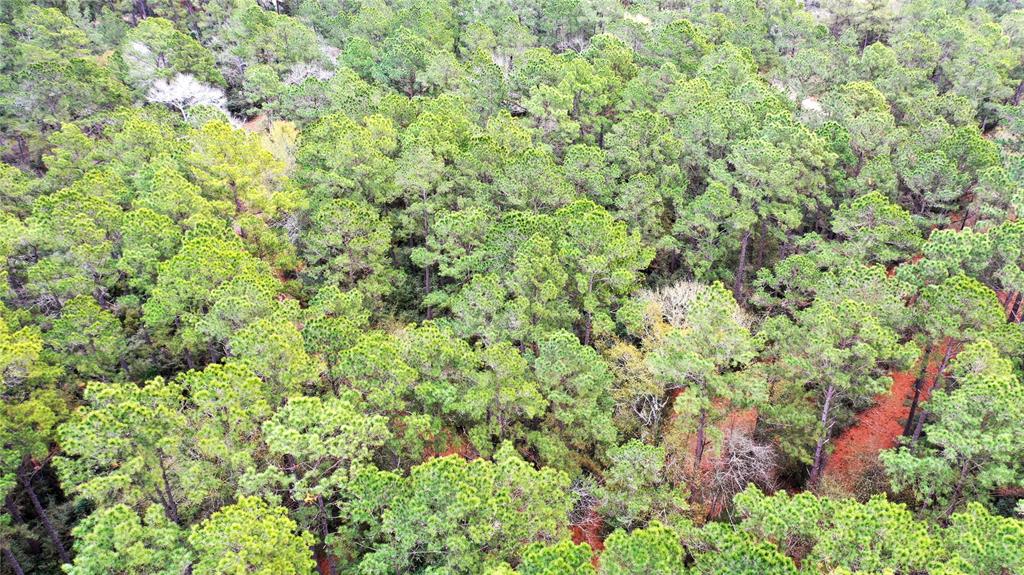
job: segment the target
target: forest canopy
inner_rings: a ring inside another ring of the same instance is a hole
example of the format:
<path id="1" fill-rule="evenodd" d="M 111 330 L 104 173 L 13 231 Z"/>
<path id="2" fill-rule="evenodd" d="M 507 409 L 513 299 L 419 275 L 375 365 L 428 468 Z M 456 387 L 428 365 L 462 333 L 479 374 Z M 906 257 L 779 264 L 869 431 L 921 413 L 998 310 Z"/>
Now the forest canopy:
<path id="1" fill-rule="evenodd" d="M 1024 5 L 1003 0 L 2 0 L 0 12 L 0 574 L 91 575 L 1024 575 L 1024 107 Z"/>

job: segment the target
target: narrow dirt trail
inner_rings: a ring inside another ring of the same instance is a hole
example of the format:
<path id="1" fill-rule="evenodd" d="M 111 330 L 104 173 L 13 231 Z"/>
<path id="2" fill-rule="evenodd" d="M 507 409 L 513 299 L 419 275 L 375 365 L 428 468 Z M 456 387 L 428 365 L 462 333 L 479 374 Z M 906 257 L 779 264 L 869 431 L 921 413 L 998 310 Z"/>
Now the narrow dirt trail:
<path id="1" fill-rule="evenodd" d="M 879 451 L 896 446 L 903 430 L 903 424 L 909 414 L 909 408 L 913 395 L 913 385 L 917 371 L 917 365 L 909 371 L 894 373 L 889 391 L 875 397 L 875 405 L 859 414 L 856 423 L 834 439 L 834 449 L 827 462 L 824 476 L 839 484 L 850 492 L 865 472 L 877 463 Z M 1016 323 L 1022 318 L 1020 309 L 1024 298 L 1015 298 L 1013 293 L 996 292 L 998 299 L 1004 306 L 1008 321 Z M 922 386 L 920 401 L 922 405 L 927 401 L 937 378 L 938 358 L 931 357 Z"/>
<path id="2" fill-rule="evenodd" d="M 908 371 L 892 374 L 892 383 L 889 390 L 875 397 L 875 405 L 860 413 L 855 424 L 839 435 L 834 441 L 834 449 L 826 465 L 824 477 L 837 483 L 847 490 L 852 490 L 864 473 L 878 461 L 878 452 L 896 446 L 903 431 L 903 424 L 909 414 L 909 406 L 913 396 L 913 386 L 919 369 L 915 366 Z M 922 387 L 921 402 L 926 401 L 936 380 L 938 365 L 932 357 Z"/>
<path id="3" fill-rule="evenodd" d="M 903 431 L 903 426 L 909 414 L 909 408 L 913 395 L 913 386 L 919 367 L 917 363 L 910 371 L 893 373 L 890 389 L 874 398 L 876 404 L 857 415 L 855 423 L 833 440 L 833 451 L 827 460 L 823 476 L 837 483 L 848 491 L 852 490 L 865 471 L 877 464 L 879 452 L 896 446 Z M 927 401 L 937 377 L 938 362 L 932 357 L 922 359 L 929 362 L 925 379 L 922 383 L 921 404 Z M 970 220 L 967 213 L 955 212 L 950 215 L 949 223 L 946 229 L 961 230 Z M 909 264 L 918 261 L 922 256 L 918 254 L 909 259 Z M 895 267 L 889 270 L 889 275 L 895 275 Z M 1003 302 L 1004 294 L 998 293 L 998 298 Z"/>
<path id="4" fill-rule="evenodd" d="M 603 527 L 603 519 L 595 509 L 591 508 L 587 512 L 583 520 L 570 526 L 572 541 L 577 544 L 588 543 L 594 552 L 592 560 L 592 564 L 596 567 L 598 563 L 600 553 L 604 548 L 604 544 L 601 535 L 601 531 Z"/>

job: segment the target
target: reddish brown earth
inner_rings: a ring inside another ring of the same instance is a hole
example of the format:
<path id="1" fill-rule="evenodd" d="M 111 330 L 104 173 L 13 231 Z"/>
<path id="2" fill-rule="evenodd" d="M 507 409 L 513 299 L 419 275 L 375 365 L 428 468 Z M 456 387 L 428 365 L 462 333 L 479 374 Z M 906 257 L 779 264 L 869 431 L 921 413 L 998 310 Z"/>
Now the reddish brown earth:
<path id="1" fill-rule="evenodd" d="M 254 117 L 242 125 L 242 128 L 251 132 L 260 132 L 264 130 L 268 124 L 266 116 L 261 114 Z"/>
<path id="2" fill-rule="evenodd" d="M 601 531 L 603 524 L 603 520 L 594 508 L 591 508 L 582 521 L 571 525 L 570 528 L 573 542 L 577 544 L 585 543 L 589 544 L 594 551 L 592 562 L 595 568 L 598 564 L 600 552 L 605 548 L 601 536 Z"/>
<path id="3" fill-rule="evenodd" d="M 321 575 L 330 575 L 331 571 L 329 562 L 328 557 L 325 553 L 316 553 L 315 557 L 317 565 L 317 572 Z"/>
<path id="4" fill-rule="evenodd" d="M 903 424 L 909 413 L 909 406 L 913 396 L 913 384 L 916 374 L 916 367 L 910 371 L 892 374 L 893 382 L 889 391 L 875 398 L 875 406 L 859 414 L 857 423 L 839 436 L 834 443 L 835 447 L 824 474 L 850 491 L 865 471 L 876 463 L 878 452 L 895 446 L 902 432 Z M 996 295 L 1006 308 L 1008 322 L 1019 322 L 1022 314 L 1021 309 L 1024 299 L 1014 295 L 1000 292 Z M 935 382 L 938 365 L 936 358 L 932 358 L 923 386 L 920 404 L 927 400 Z"/>
<path id="5" fill-rule="evenodd" d="M 824 475 L 848 489 L 852 488 L 868 468 L 876 464 L 878 453 L 882 450 L 895 447 L 903 431 L 903 424 L 909 414 L 909 406 L 913 396 L 913 385 L 918 371 L 916 366 L 909 371 L 893 373 L 890 390 L 875 397 L 875 405 L 860 414 L 856 423 L 834 439 L 834 449 L 827 463 Z M 935 381 L 938 365 L 933 360 L 928 367 L 927 375 L 924 381 L 920 400 L 921 404 L 926 400 Z"/>
<path id="6" fill-rule="evenodd" d="M 457 455 L 468 460 L 474 460 L 480 456 L 467 441 L 461 437 L 446 433 L 443 438 L 438 437 L 434 439 L 443 439 L 442 442 L 443 447 L 439 450 L 435 449 L 433 445 L 428 442 L 424 450 L 424 460 L 440 457 L 444 457 L 452 455 Z"/>

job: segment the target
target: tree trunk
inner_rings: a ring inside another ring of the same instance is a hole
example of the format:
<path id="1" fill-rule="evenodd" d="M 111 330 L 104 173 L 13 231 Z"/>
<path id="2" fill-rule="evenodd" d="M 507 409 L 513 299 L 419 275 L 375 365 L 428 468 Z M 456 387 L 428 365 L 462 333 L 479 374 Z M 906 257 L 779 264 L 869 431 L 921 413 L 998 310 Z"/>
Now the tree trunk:
<path id="1" fill-rule="evenodd" d="M 2 550 L 3 556 L 6 561 L 11 567 L 12 570 L 15 575 L 25 575 L 25 573 L 17 559 L 11 550 L 7 547 L 3 547 Z"/>
<path id="2" fill-rule="evenodd" d="M 954 343 L 952 339 L 947 345 L 943 358 L 936 373 L 935 381 L 932 387 L 932 393 L 939 388 L 939 382 L 952 354 Z M 928 409 L 922 409 L 919 417 L 914 428 L 910 443 L 912 447 L 919 439 L 922 432 L 924 423 L 929 415 Z"/>
<path id="3" fill-rule="evenodd" d="M 751 233 L 747 230 L 742 238 L 738 264 L 733 291 L 735 299 L 738 303 L 742 303 L 742 293 L 745 276 L 745 271 L 748 247 Z"/>
<path id="4" fill-rule="evenodd" d="M 912 430 L 914 418 L 919 402 L 923 384 L 927 373 L 927 366 L 933 351 L 934 344 L 929 344 L 922 358 L 920 368 L 914 382 L 914 394 L 903 432 L 903 436 L 909 436 Z"/>
<path id="5" fill-rule="evenodd" d="M 936 387 L 942 377 L 950 359 L 954 348 L 955 343 L 952 339 L 947 345 L 943 358 L 938 368 L 936 375 Z"/>
<path id="6" fill-rule="evenodd" d="M 425 295 L 429 295 L 431 292 L 431 268 L 430 270 L 432 264 L 428 264 L 424 270 L 424 279 Z M 433 313 L 432 307 L 428 306 L 426 313 L 426 317 L 428 320 L 432 319 Z"/>
<path id="7" fill-rule="evenodd" d="M 31 157 L 26 140 L 23 135 L 19 134 L 16 137 L 18 152 L 22 165 L 27 169 L 31 170 Z"/>
<path id="8" fill-rule="evenodd" d="M 1007 315 L 1008 321 L 1012 321 L 1012 313 L 1016 306 L 1017 298 L 1017 292 L 1013 291 L 1007 291 L 1006 294 L 1005 299 L 1002 301 L 1006 315 Z"/>
<path id="9" fill-rule="evenodd" d="M 834 386 L 830 385 L 826 391 L 820 419 L 822 429 L 817 440 L 815 450 L 813 462 L 808 483 L 812 487 L 817 485 L 824 468 L 824 447 L 829 440 L 830 432 L 829 417 L 831 408 L 831 404 L 836 392 Z"/>
<path id="10" fill-rule="evenodd" d="M 1014 95 L 1012 99 L 1012 104 L 1016 106 L 1020 103 L 1021 100 L 1024 95 L 1024 80 L 1018 84 L 1018 85 L 1015 91 Z"/>
<path id="11" fill-rule="evenodd" d="M 1011 292 L 1007 299 L 1007 307 L 1006 312 L 1008 321 L 1015 324 L 1017 319 L 1017 312 L 1020 306 L 1022 300 L 1024 300 L 1024 293 L 1020 292 Z"/>
<path id="12" fill-rule="evenodd" d="M 19 509 L 16 506 L 12 495 L 8 495 L 5 499 L 4 506 L 10 516 L 15 523 L 23 523 L 23 519 Z"/>
<path id="13" fill-rule="evenodd" d="M 948 520 L 955 510 L 963 493 L 963 487 L 966 480 L 968 470 L 970 466 L 970 458 L 966 458 L 961 466 L 959 476 L 948 506 L 944 514 L 944 519 L 948 521 Z"/>
<path id="14" fill-rule="evenodd" d="M 159 463 L 161 471 L 161 475 L 165 493 L 162 499 L 164 504 L 165 516 L 172 521 L 177 524 L 181 525 L 178 507 L 168 477 L 162 453 L 159 457 Z"/>
<path id="15" fill-rule="evenodd" d="M 910 443 L 910 447 L 913 447 L 918 441 L 923 430 L 924 423 L 930 414 L 927 409 L 922 409 L 918 418 L 911 437 Z"/>
<path id="16" fill-rule="evenodd" d="M 705 433 L 707 413 L 706 409 L 701 409 L 697 431 L 696 444 L 694 458 L 694 470 L 695 474 L 699 472 L 700 466 L 702 460 L 705 444 Z"/>
<path id="17" fill-rule="evenodd" d="M 34 509 L 55 547 L 59 557 L 62 563 L 70 563 L 70 557 L 56 529 L 53 525 L 46 511 L 39 500 L 31 484 L 31 477 L 23 471 L 18 475 Z"/>
<path id="18" fill-rule="evenodd" d="M 767 221 L 762 221 L 760 225 L 759 236 L 755 254 L 755 269 L 759 269 L 763 267 L 766 256 L 767 234 Z"/>
<path id="19" fill-rule="evenodd" d="M 323 575 L 337 575 L 337 569 L 334 558 L 330 553 L 326 543 L 326 539 L 329 533 L 329 527 L 326 507 L 322 496 L 317 496 L 317 504 L 320 518 L 319 525 L 319 532 L 320 540 L 316 547 L 315 553 L 318 553 L 317 564 L 318 571 Z"/>

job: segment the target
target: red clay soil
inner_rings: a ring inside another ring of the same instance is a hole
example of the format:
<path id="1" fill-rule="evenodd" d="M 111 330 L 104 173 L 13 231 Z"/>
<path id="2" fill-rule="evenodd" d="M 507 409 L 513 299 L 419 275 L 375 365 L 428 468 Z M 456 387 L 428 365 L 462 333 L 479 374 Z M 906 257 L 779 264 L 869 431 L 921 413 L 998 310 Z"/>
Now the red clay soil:
<path id="1" fill-rule="evenodd" d="M 425 447 L 423 456 L 424 460 L 453 455 L 458 455 L 465 459 L 470 460 L 478 459 L 479 455 L 468 442 L 461 437 L 445 433 L 443 440 L 443 448 L 439 450 L 434 449 L 434 447 L 429 441 Z"/>
<path id="2" fill-rule="evenodd" d="M 317 565 L 317 572 L 321 575 L 330 575 L 330 571 L 331 573 L 328 557 L 325 553 L 315 553 L 315 558 Z"/>
<path id="3" fill-rule="evenodd" d="M 604 544 L 600 533 L 603 526 L 603 519 L 594 508 L 590 508 L 581 522 L 573 524 L 570 527 L 573 542 L 577 544 L 586 543 L 595 551 L 592 560 L 592 564 L 597 567 L 600 553 L 604 548 Z"/>
<path id="4" fill-rule="evenodd" d="M 835 481 L 847 489 L 851 489 L 867 468 L 877 462 L 878 452 L 895 446 L 901 434 L 913 394 L 913 384 L 916 374 L 916 366 L 909 372 L 893 373 L 893 382 L 889 391 L 875 398 L 875 405 L 859 415 L 857 423 L 839 436 L 834 443 L 834 450 L 827 463 L 825 476 Z M 1019 322 L 1021 301 L 1014 299 L 1007 301 L 1008 294 L 998 291 L 997 296 L 1002 304 L 1016 309 L 1007 309 L 1008 321 Z M 935 382 L 938 363 L 932 358 L 923 387 L 920 403 L 926 401 Z"/>
<path id="5" fill-rule="evenodd" d="M 266 115 L 261 114 L 254 117 L 242 125 L 242 128 L 251 132 L 263 132 L 268 124 Z"/>
<path id="6" fill-rule="evenodd" d="M 852 489 L 864 472 L 876 462 L 878 453 L 882 450 L 895 447 L 903 431 L 903 423 L 909 415 L 909 406 L 913 396 L 913 385 L 917 374 L 916 366 L 909 371 L 892 374 L 892 384 L 888 392 L 876 396 L 875 405 L 860 414 L 856 423 L 834 439 L 834 449 L 827 462 L 824 475 L 849 490 Z M 935 381 L 938 364 L 933 360 L 929 365 L 920 400 L 922 404 L 927 398 Z"/>

